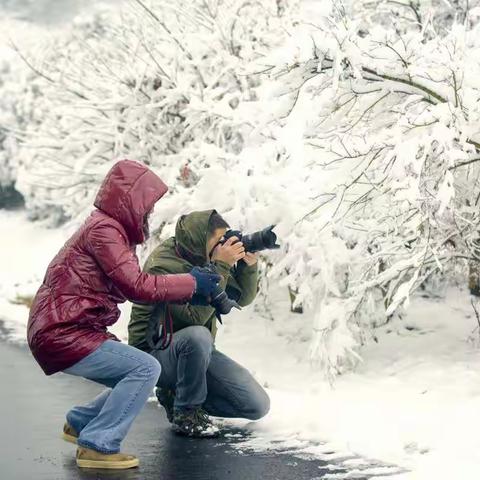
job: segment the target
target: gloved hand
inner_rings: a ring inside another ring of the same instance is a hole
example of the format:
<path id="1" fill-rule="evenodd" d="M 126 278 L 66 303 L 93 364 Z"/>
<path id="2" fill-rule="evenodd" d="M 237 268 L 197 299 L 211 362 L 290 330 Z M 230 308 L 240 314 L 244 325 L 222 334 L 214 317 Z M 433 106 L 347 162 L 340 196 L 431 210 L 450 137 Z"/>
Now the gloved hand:
<path id="1" fill-rule="evenodd" d="M 222 278 L 221 275 L 212 272 L 212 270 L 208 268 L 195 266 L 189 273 L 195 278 L 196 283 L 195 296 L 210 297 L 219 283 Z"/>

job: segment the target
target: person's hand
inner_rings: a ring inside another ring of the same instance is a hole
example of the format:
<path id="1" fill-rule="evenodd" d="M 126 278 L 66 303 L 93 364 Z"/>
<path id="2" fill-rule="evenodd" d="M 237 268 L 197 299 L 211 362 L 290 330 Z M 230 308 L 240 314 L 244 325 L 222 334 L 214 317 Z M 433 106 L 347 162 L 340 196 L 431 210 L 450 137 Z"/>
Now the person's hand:
<path id="1" fill-rule="evenodd" d="M 258 260 L 258 253 L 256 253 L 246 252 L 245 255 L 242 260 L 249 266 L 252 266 L 256 264 Z"/>
<path id="2" fill-rule="evenodd" d="M 189 272 L 195 279 L 196 283 L 195 296 L 202 296 L 207 298 L 211 297 L 213 293 L 217 287 L 222 278 L 221 275 L 212 272 L 205 268 L 196 266 Z"/>
<path id="3" fill-rule="evenodd" d="M 232 266 L 237 262 L 245 257 L 245 250 L 243 245 L 236 236 L 227 239 L 227 240 L 224 244 L 220 244 L 215 248 L 211 257 L 212 261 L 218 260 Z"/>

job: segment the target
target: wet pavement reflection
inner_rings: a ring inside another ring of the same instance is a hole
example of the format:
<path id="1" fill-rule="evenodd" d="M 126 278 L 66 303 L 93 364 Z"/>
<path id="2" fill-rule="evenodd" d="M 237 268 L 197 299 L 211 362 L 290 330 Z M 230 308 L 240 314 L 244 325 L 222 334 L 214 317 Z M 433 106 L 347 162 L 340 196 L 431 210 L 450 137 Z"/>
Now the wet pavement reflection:
<path id="1" fill-rule="evenodd" d="M 61 374 L 50 377 L 45 377 L 26 348 L 0 341 L 0 380 L 1 384 L 0 407 L 2 422 L 0 433 L 0 479 L 5 480 L 27 480 L 34 479 L 57 480 L 96 479 L 145 480 L 151 479 L 200 480 L 217 480 L 282 479 L 310 480 L 323 478 L 326 473 L 334 473 L 324 462 L 317 460 L 303 460 L 290 455 L 271 452 L 263 454 L 235 450 L 234 445 L 242 431 L 231 431 L 228 435 L 217 439 L 199 440 L 183 438 L 171 433 L 163 411 L 154 403 L 148 403 L 138 418 L 124 443 L 124 451 L 139 455 L 141 468 L 124 471 L 81 470 L 76 467 L 74 459 L 75 446 L 62 441 L 60 435 L 65 413 L 72 405 L 86 402 L 99 392 L 101 388 L 93 383 Z"/>

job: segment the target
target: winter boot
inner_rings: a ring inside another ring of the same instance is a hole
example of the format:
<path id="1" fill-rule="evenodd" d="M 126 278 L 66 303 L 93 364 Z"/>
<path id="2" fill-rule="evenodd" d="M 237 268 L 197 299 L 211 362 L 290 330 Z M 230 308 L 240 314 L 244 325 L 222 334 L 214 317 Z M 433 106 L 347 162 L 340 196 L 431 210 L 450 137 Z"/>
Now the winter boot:
<path id="1" fill-rule="evenodd" d="M 76 457 L 77 466 L 83 468 L 108 469 L 127 469 L 139 466 L 139 461 L 137 457 L 121 453 L 113 454 L 105 454 L 88 448 L 78 447 Z"/>
<path id="2" fill-rule="evenodd" d="M 66 441 L 70 443 L 77 444 L 78 434 L 74 428 L 67 422 L 64 424 L 62 438 Z"/>
<path id="3" fill-rule="evenodd" d="M 156 395 L 159 402 L 163 407 L 165 409 L 168 421 L 171 423 L 173 422 L 174 414 L 174 407 L 175 393 L 172 389 L 164 388 L 157 387 L 156 391 Z"/>
<path id="4" fill-rule="evenodd" d="M 218 436 L 219 430 L 212 422 L 207 413 L 202 408 L 198 407 L 197 408 L 185 409 L 175 409 L 172 425 L 173 431 L 178 434 L 190 437 L 203 438 L 209 438 Z"/>

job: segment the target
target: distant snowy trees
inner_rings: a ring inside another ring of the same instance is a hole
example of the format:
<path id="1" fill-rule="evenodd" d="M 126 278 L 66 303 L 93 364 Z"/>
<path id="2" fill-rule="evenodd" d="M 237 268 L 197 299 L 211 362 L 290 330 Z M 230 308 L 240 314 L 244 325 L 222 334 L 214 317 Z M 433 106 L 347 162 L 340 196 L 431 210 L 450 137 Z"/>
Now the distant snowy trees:
<path id="1" fill-rule="evenodd" d="M 71 32 L 58 37 L 41 58 L 25 56 L 31 64 L 27 77 L 13 88 L 12 79 L 0 85 L 1 92 L 11 91 L 7 117 L 0 120 L 0 152 L 14 168 L 17 184 L 34 216 L 53 215 L 57 220 L 82 218 L 90 207 L 95 190 L 114 159 L 125 157 L 140 159 L 156 170 L 171 187 L 171 194 L 159 203 L 154 222 L 164 234 L 172 231 L 174 215 L 193 209 L 218 208 L 234 225 L 249 231 L 275 223 L 284 248 L 264 261 L 264 286 L 280 282 L 312 321 L 304 327 L 311 332 L 310 358 L 331 377 L 355 365 L 360 357 L 359 347 L 409 299 L 411 293 L 427 283 L 434 289 L 439 277 L 452 278 L 478 259 L 480 183 L 479 80 L 480 76 L 478 6 L 474 1 L 369 1 L 321 2 L 212 0 L 183 3 L 138 0 L 127 10 L 117 13 L 107 10 L 78 20 Z"/>
<path id="2" fill-rule="evenodd" d="M 234 158 L 243 150 L 246 136 L 254 127 L 248 112 L 241 108 L 242 102 L 254 100 L 259 79 L 242 72 L 242 65 L 264 54 L 280 35 L 283 20 L 279 13 L 279 2 L 256 3 L 235 0 L 231 1 L 198 1 L 185 4 L 159 1 L 151 3 L 139 1 L 117 14 L 107 9 L 79 19 L 70 32 L 57 37 L 41 58 L 25 56 L 36 75 L 35 81 L 40 87 L 42 98 L 37 105 L 41 110 L 42 122 L 34 122 L 22 129 L 22 151 L 17 186 L 24 192 L 30 212 L 48 212 L 53 208 L 61 208 L 60 217 L 71 218 L 82 214 L 90 205 L 95 189 L 114 160 L 124 156 L 141 160 L 162 172 L 173 186 L 192 186 L 198 177 L 195 170 Z"/>
<path id="3" fill-rule="evenodd" d="M 35 122 L 35 114 L 31 107 L 35 102 L 36 92 L 29 82 L 33 76 L 17 63 L 12 63 L 0 60 L 0 93 L 1 97 L 0 104 L 0 208 L 9 208 L 23 203 L 23 196 L 16 190 L 15 185 L 17 179 L 19 142 L 26 128 Z"/>

